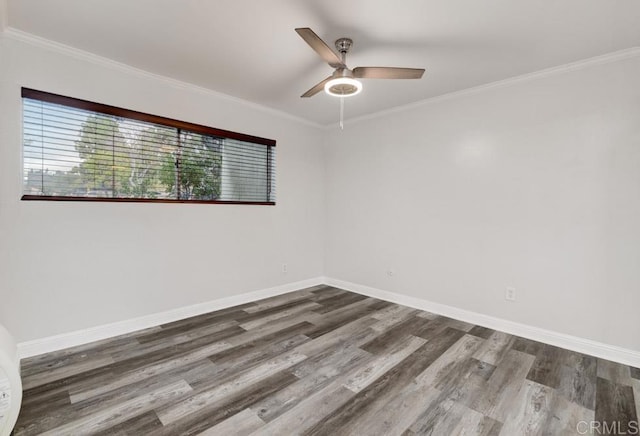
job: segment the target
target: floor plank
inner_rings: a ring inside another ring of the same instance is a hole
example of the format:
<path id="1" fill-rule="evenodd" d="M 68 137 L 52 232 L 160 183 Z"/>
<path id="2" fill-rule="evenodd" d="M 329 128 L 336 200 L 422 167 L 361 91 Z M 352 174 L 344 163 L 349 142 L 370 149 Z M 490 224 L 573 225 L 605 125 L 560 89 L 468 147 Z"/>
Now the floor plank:
<path id="1" fill-rule="evenodd" d="M 202 436 L 209 436 L 230 435 L 245 436 L 264 426 L 265 422 L 260 419 L 251 409 L 244 409 L 242 412 L 238 413 L 199 434 Z"/>
<path id="2" fill-rule="evenodd" d="M 634 406 L 634 393 L 632 387 L 614 382 L 602 377 L 597 377 L 597 392 L 596 399 L 595 420 L 613 426 L 619 434 L 629 434 L 638 423 L 637 409 Z"/>
<path id="3" fill-rule="evenodd" d="M 292 368 L 294 375 L 299 378 L 297 381 L 251 406 L 262 420 L 269 422 L 291 409 L 310 396 L 328 385 L 342 375 L 347 374 L 370 357 L 372 355 L 354 347 L 349 350 L 342 350 L 338 353 L 327 356 L 320 364 L 314 366 L 312 371 L 305 371 L 305 368 L 296 369 Z"/>
<path id="4" fill-rule="evenodd" d="M 201 406 L 198 410 L 154 431 L 153 436 L 171 436 L 176 435 L 187 436 L 199 434 L 225 421 L 255 403 L 295 382 L 297 378 L 287 371 L 281 371 L 257 383 L 249 385 L 242 389 L 236 391 L 232 394 L 210 404 Z"/>
<path id="5" fill-rule="evenodd" d="M 424 339 L 413 336 L 407 336 L 397 341 L 384 353 L 359 368 L 357 372 L 349 377 L 344 384 L 345 387 L 356 393 L 361 391 L 373 381 L 385 374 L 389 370 L 401 362 L 419 348 L 426 342 Z"/>
<path id="6" fill-rule="evenodd" d="M 122 423 L 128 419 L 150 411 L 168 402 L 173 398 L 180 397 L 193 389 L 184 381 L 180 381 L 175 383 L 167 385 L 157 390 L 120 403 L 95 413 L 62 425 L 43 433 L 45 435 L 77 434 L 103 431 L 110 427 Z"/>
<path id="7" fill-rule="evenodd" d="M 183 417 L 236 392 L 247 386 L 260 382 L 272 375 L 292 366 L 296 363 L 303 360 L 307 357 L 294 350 L 286 353 L 238 375 L 232 380 L 220 385 L 213 384 L 212 389 L 201 388 L 199 393 L 179 402 L 156 410 L 160 421 L 165 425 L 169 424 Z"/>

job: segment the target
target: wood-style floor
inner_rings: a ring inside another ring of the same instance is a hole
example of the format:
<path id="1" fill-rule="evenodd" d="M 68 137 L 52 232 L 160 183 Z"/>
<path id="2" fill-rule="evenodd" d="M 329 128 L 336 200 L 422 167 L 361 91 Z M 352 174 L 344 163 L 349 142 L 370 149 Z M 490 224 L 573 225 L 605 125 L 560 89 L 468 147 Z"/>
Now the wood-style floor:
<path id="1" fill-rule="evenodd" d="M 421 311 L 332 288 L 316 287 L 183 320 L 119 337 L 23 360 L 24 402 L 14 435 L 52 434 L 59 435 L 101 434 L 108 435 L 231 435 L 235 434 L 282 435 L 298 434 L 321 435 L 443 435 L 466 434 L 491 435 L 583 434 L 591 421 L 606 422 L 609 430 L 631 431 L 640 414 L 640 370 Z"/>

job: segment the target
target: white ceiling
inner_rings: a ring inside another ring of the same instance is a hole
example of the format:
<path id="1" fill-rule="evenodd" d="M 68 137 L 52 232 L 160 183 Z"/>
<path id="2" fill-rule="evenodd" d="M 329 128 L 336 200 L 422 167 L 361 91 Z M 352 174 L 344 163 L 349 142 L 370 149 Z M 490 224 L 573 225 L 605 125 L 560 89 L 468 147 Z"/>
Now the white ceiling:
<path id="1" fill-rule="evenodd" d="M 201 86 L 273 108 L 322 124 L 336 123 L 339 111 L 338 100 L 323 93 L 309 99 L 300 99 L 300 94 L 333 72 L 293 30 L 297 27 L 310 27 L 331 46 L 337 37 L 350 36 L 355 42 L 347 62 L 351 66 L 383 66 L 424 67 L 427 71 L 422 80 L 365 80 L 362 94 L 345 101 L 346 118 L 351 118 L 467 88 L 640 45 L 640 0 L 404 0 L 400 1 L 358 0 L 108 0 L 8 0 L 8 19 L 10 27 L 84 50 L 152 72 Z"/>

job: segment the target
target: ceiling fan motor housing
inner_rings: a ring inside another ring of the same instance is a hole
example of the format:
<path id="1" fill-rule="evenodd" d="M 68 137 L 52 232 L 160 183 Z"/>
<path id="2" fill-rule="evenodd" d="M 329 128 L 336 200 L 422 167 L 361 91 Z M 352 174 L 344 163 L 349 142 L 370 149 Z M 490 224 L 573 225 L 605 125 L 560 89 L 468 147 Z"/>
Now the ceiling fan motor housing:
<path id="1" fill-rule="evenodd" d="M 332 80 L 327 83 L 325 90 L 332 95 L 344 97 L 354 95 L 360 92 L 362 88 L 362 86 L 360 82 L 354 79 L 352 70 L 345 68 L 337 68 L 332 75 Z"/>
<path id="2" fill-rule="evenodd" d="M 353 44 L 353 43 L 352 39 L 344 37 L 340 38 L 335 41 L 335 46 L 339 53 L 343 54 L 343 55 L 347 53 Z"/>

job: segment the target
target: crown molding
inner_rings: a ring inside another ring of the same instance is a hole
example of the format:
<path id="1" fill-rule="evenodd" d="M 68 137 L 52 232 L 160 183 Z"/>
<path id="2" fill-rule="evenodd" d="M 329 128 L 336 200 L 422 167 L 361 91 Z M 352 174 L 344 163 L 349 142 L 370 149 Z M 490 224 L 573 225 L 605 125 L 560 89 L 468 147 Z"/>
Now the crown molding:
<path id="1" fill-rule="evenodd" d="M 144 70 L 70 46 L 50 40 L 10 27 L 5 27 L 0 36 L 9 39 L 25 43 L 102 66 L 141 77 L 161 81 L 173 87 L 225 99 L 255 110 L 322 130 L 336 129 L 338 123 L 321 124 L 289 113 L 193 84 L 157 74 Z M 637 46 L 594 57 L 504 79 L 436 96 L 345 120 L 344 125 L 351 125 L 364 121 L 384 117 L 395 113 L 402 112 L 445 101 L 475 94 L 488 90 L 506 87 L 521 83 L 596 66 L 615 62 L 640 56 L 640 46 Z M 6 20 L 6 16 L 1 16 L 4 0 L 0 0 L 0 18 Z"/>
<path id="2" fill-rule="evenodd" d="M 462 97 L 477 94 L 488 90 L 507 87 L 522 83 L 584 69 L 596 66 L 624 60 L 640 56 L 640 46 L 613 52 L 606 54 L 533 72 L 520 75 L 505 79 L 452 92 L 410 103 L 352 118 L 344 121 L 345 125 L 355 124 L 360 122 L 414 109 L 424 106 Z M 325 129 L 332 129 L 338 127 L 339 123 L 333 123 L 325 125 Z"/>
<path id="3" fill-rule="evenodd" d="M 324 125 L 269 107 L 210 89 L 151 72 L 70 46 L 40 37 L 8 26 L 1 35 L 8 39 L 24 43 L 95 64 L 140 77 L 160 81 L 172 87 L 211 96 L 233 102 L 258 111 L 322 130 Z"/>

